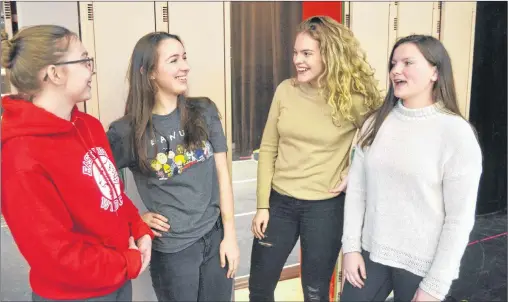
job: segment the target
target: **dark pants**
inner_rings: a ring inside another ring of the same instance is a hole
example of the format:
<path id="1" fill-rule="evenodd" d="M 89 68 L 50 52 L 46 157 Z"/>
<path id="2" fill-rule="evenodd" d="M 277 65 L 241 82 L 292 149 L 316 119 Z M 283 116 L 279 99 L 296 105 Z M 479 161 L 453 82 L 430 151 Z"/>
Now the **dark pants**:
<path id="1" fill-rule="evenodd" d="M 225 268 L 221 268 L 219 250 L 221 242 L 223 238 L 223 227 L 219 219 L 211 231 L 189 247 L 179 252 L 173 253 L 164 253 L 152 250 L 152 256 L 150 266 L 150 272 L 154 289 L 158 300 L 163 301 L 231 301 L 233 284 L 233 279 L 227 279 L 226 274 L 229 266 L 226 264 Z"/>
<path id="2" fill-rule="evenodd" d="M 370 260 L 368 252 L 364 251 L 362 255 L 365 260 L 367 279 L 364 280 L 364 287 L 360 289 L 352 286 L 346 279 L 343 292 L 340 298 L 341 302 L 358 301 L 385 301 L 391 292 L 394 291 L 394 300 L 408 302 L 412 300 L 423 278 L 413 274 L 405 270 L 391 267 L 376 263 Z"/>
<path id="3" fill-rule="evenodd" d="M 329 301 L 329 285 L 341 246 L 341 240 L 343 228 L 344 194 L 331 199 L 319 201 L 312 201 L 300 200 L 281 195 L 272 190 L 270 198 L 270 216 L 264 239 L 260 240 L 254 238 L 252 252 L 249 286 L 250 294 L 250 301 L 274 301 L 274 292 L 285 263 L 300 236 L 301 245 L 301 278 L 305 301 Z"/>
<path id="4" fill-rule="evenodd" d="M 32 294 L 32 301 L 68 301 L 66 302 L 76 301 L 103 302 L 111 302 L 115 301 L 122 302 L 128 302 L 132 301 L 132 282 L 129 280 L 119 289 L 112 293 L 104 296 L 85 299 L 67 300 L 57 300 L 44 298 L 40 296 L 34 292 Z"/>

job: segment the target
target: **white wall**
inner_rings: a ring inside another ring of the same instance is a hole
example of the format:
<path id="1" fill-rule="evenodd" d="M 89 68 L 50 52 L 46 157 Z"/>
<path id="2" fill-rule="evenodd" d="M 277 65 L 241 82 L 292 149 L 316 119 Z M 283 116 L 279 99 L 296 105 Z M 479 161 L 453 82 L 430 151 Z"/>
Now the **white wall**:
<path id="1" fill-rule="evenodd" d="M 46 24 L 50 24 L 63 26 L 76 33 L 79 34 L 78 2 L 74 1 L 69 2 L 16 2 L 17 7 L 18 27 L 20 29 L 27 26 Z"/>

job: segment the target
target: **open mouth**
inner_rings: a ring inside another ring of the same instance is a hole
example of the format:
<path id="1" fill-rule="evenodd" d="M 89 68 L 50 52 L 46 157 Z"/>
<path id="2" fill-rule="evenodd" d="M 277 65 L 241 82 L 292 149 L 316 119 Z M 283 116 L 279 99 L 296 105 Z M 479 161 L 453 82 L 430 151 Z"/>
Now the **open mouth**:
<path id="1" fill-rule="evenodd" d="M 188 82 L 187 81 L 187 77 L 186 75 L 184 76 L 178 76 L 174 78 L 181 82 L 184 83 Z"/>
<path id="2" fill-rule="evenodd" d="M 296 69 L 299 74 L 307 72 L 307 71 L 311 69 L 308 68 L 299 67 L 297 68 Z"/>
<path id="3" fill-rule="evenodd" d="M 90 89 L 92 85 L 92 80 L 89 80 L 87 83 L 87 85 Z"/>
<path id="4" fill-rule="evenodd" d="M 401 87 L 406 84 L 407 84 L 407 82 L 403 80 L 397 79 L 393 81 L 395 87 Z"/>

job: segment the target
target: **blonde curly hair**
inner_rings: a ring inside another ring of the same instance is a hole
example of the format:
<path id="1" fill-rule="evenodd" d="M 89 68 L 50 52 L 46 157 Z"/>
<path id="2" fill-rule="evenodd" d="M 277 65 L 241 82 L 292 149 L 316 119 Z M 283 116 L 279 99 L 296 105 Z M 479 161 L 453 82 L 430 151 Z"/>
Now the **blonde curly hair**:
<path id="1" fill-rule="evenodd" d="M 370 65 L 366 60 L 365 52 L 360 48 L 359 42 L 354 36 L 351 30 L 329 17 L 325 16 L 314 16 L 302 22 L 297 29 L 297 33 L 306 33 L 318 42 L 324 66 L 324 71 L 318 78 L 318 82 L 320 91 L 327 100 L 328 105 L 332 107 L 332 117 L 334 124 L 338 125 L 340 115 L 349 120 L 353 121 L 353 117 L 351 113 L 352 103 L 352 93 L 358 93 L 364 96 L 365 105 L 370 111 L 378 108 L 382 102 L 382 98 L 380 92 L 377 87 L 377 82 L 374 77 L 374 71 Z"/>

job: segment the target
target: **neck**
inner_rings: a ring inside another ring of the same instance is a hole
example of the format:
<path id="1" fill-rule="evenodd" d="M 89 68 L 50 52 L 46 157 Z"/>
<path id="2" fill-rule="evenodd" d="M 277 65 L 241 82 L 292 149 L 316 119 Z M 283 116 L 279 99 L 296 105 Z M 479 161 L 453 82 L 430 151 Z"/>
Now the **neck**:
<path id="1" fill-rule="evenodd" d="M 41 108 L 63 119 L 69 121 L 71 120 L 71 113 L 73 108 L 75 104 L 67 99 L 64 98 L 61 93 L 46 92 L 40 94 L 35 96 L 32 102 L 36 106 Z"/>
<path id="2" fill-rule="evenodd" d="M 155 104 L 152 113 L 159 115 L 167 115 L 174 111 L 176 109 L 177 105 L 177 98 L 178 96 L 174 94 L 167 94 L 163 92 L 158 92 L 155 97 Z"/>
<path id="3" fill-rule="evenodd" d="M 417 109 L 427 107 L 433 104 L 434 104 L 434 102 L 432 96 L 432 89 L 429 90 L 414 96 L 402 100 L 403 106 L 409 109 Z"/>

